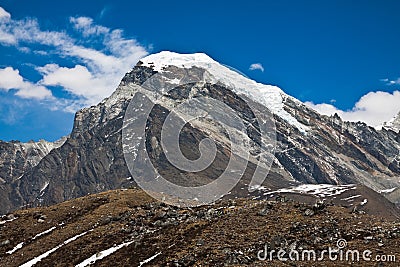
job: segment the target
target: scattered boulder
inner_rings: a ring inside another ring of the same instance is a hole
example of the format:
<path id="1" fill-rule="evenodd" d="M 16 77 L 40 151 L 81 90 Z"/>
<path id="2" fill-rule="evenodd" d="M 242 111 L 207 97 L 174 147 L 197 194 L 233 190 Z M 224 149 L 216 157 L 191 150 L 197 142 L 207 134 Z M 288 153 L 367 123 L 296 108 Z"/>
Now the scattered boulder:
<path id="1" fill-rule="evenodd" d="M 311 216 L 315 215 L 315 213 L 313 209 L 308 208 L 304 211 L 304 215 L 307 216 Z"/>
<path id="2" fill-rule="evenodd" d="M 272 209 L 273 207 L 273 205 L 269 203 L 268 203 L 266 204 L 265 204 L 263 208 L 257 213 L 257 215 L 262 216 L 267 216 Z"/>
<path id="3" fill-rule="evenodd" d="M 197 239 L 196 245 L 199 246 L 203 246 L 205 243 L 203 239 L 199 239 L 198 241 Z"/>
<path id="4" fill-rule="evenodd" d="M 6 239 L 8 240 L 5 240 L 1 242 L 0 241 L 0 246 L 5 246 L 10 244 L 10 240 Z"/>
<path id="5" fill-rule="evenodd" d="M 6 216 L 6 220 L 15 220 L 16 218 L 14 214 L 9 214 Z"/>
<path id="6" fill-rule="evenodd" d="M 35 213 L 33 216 L 33 218 L 37 220 L 39 223 L 43 223 L 47 218 L 47 216 L 43 214 L 39 213 Z"/>

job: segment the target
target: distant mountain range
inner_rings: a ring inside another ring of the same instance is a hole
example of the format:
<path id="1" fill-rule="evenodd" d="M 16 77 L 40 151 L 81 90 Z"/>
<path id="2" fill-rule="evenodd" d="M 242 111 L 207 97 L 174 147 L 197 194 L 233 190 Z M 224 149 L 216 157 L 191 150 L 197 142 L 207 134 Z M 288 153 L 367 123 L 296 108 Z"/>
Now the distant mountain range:
<path id="1" fill-rule="evenodd" d="M 228 164 L 231 153 L 229 139 L 221 126 L 205 119 L 194 121 L 185 125 L 180 136 L 180 148 L 187 158 L 196 159 L 201 154 L 197 148 L 201 140 L 207 137 L 217 141 L 217 153 L 214 161 L 207 169 L 194 173 L 180 170 L 170 163 L 159 144 L 161 140 L 161 128 L 171 110 L 183 101 L 197 98 L 216 99 L 232 108 L 248 129 L 246 133 L 254 146 L 242 180 L 226 197 L 230 198 L 241 197 L 263 198 L 270 192 L 285 188 L 297 188 L 302 184 L 320 184 L 339 185 L 358 184 L 360 188 L 367 187 L 382 194 L 395 203 L 400 202 L 400 138 L 399 129 L 400 115 L 385 125 L 382 130 L 377 130 L 362 123 L 344 122 L 337 116 L 324 116 L 308 107 L 298 100 L 284 93 L 280 88 L 255 82 L 220 64 L 204 54 L 179 54 L 171 52 L 161 52 L 142 59 L 123 79 L 112 95 L 97 105 L 77 111 L 71 135 L 54 144 L 43 141 L 36 143 L 0 142 L 0 212 L 4 213 L 26 206 L 49 205 L 89 194 L 114 189 L 135 186 L 135 177 L 143 174 L 145 166 L 129 171 L 125 161 L 122 132 L 125 112 L 131 100 L 143 95 L 152 100 L 154 92 L 140 87 L 156 74 L 163 74 L 164 79 L 160 83 L 160 88 L 170 87 L 175 89 L 165 93 L 152 110 L 147 122 L 145 141 L 147 151 L 153 166 L 165 177 L 174 183 L 186 186 L 204 185 L 219 177 Z M 248 186 L 264 148 L 258 132 L 259 126 L 245 103 L 261 108 L 271 113 L 275 122 L 276 147 L 270 171 L 263 184 L 249 192 Z M 368 193 L 368 197 L 375 197 L 380 199 L 380 194 Z M 140 112 L 131 119 L 141 120 Z M 192 82 L 205 77 L 207 82 Z M 143 157 L 139 152 L 136 158 Z M 356 201 L 363 202 L 364 197 Z"/>

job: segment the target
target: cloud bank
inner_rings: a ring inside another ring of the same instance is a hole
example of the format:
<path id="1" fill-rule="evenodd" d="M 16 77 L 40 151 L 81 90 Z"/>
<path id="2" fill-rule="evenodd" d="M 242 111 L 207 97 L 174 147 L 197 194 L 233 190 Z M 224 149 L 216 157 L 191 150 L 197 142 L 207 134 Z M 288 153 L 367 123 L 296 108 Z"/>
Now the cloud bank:
<path id="1" fill-rule="evenodd" d="M 140 44 L 134 39 L 125 38 L 122 29 L 112 29 L 96 24 L 90 17 L 71 17 L 69 20 L 74 32 L 42 30 L 37 19 L 27 18 L 20 20 L 14 20 L 10 14 L 0 7 L 0 45 L 14 47 L 24 53 L 32 53 L 43 56 L 51 55 L 49 62 L 41 66 L 33 67 L 41 77 L 40 81 L 32 82 L 21 76 L 20 71 L 11 66 L 0 68 L 0 91 L 15 91 L 15 95 L 24 98 L 51 101 L 67 111 L 73 112 L 82 107 L 95 104 L 111 94 L 116 88 L 124 74 L 128 71 L 143 57 L 148 54 L 147 48 Z M 73 97 L 62 99 L 56 98 L 52 93 L 55 87 L 60 87 Z M 54 63 L 54 56 L 74 62 L 74 66 L 64 66 Z M 41 51 L 38 47 L 42 47 Z"/>
<path id="2" fill-rule="evenodd" d="M 400 110 L 400 91 L 395 91 L 391 93 L 380 91 L 375 92 L 371 92 L 361 97 L 351 110 L 344 111 L 336 108 L 334 105 L 325 103 L 319 104 L 315 104 L 312 102 L 305 102 L 305 104 L 322 114 L 327 115 L 332 115 L 336 113 L 344 120 L 356 122 L 359 121 L 364 122 L 369 125 L 379 129 L 383 123 L 388 121 L 398 114 Z"/>

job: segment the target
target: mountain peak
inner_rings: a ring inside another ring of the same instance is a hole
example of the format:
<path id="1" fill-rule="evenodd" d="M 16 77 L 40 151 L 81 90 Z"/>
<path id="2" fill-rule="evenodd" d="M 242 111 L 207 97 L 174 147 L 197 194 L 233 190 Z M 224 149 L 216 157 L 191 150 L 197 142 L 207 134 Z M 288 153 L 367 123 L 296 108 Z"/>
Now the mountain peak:
<path id="1" fill-rule="evenodd" d="M 390 120 L 384 124 L 384 128 L 390 129 L 396 132 L 400 132 L 400 110 L 399 113 Z"/>
<path id="2" fill-rule="evenodd" d="M 223 84 L 237 94 L 247 97 L 265 106 L 273 113 L 284 119 L 304 133 L 308 132 L 308 127 L 300 122 L 290 114 L 283 108 L 285 99 L 289 98 L 293 101 L 300 103 L 300 101 L 288 95 L 280 88 L 276 86 L 259 83 L 246 77 L 242 74 L 216 61 L 204 53 L 183 54 L 167 51 L 163 51 L 158 53 L 150 55 L 141 59 L 138 65 L 151 68 L 155 71 L 163 73 L 172 71 L 167 67 L 189 68 L 196 67 L 201 68 L 207 71 L 209 75 L 207 78 L 211 83 L 219 83 Z M 180 84 L 179 79 L 173 83 Z"/>
<path id="3" fill-rule="evenodd" d="M 191 68 L 189 67 L 195 66 L 199 64 L 210 63 L 218 63 L 210 57 L 204 53 L 182 54 L 174 52 L 168 51 L 161 51 L 161 52 L 149 55 L 145 57 L 140 60 L 144 66 L 151 67 L 156 71 L 162 71 L 165 67 L 169 66 L 186 67 Z"/>

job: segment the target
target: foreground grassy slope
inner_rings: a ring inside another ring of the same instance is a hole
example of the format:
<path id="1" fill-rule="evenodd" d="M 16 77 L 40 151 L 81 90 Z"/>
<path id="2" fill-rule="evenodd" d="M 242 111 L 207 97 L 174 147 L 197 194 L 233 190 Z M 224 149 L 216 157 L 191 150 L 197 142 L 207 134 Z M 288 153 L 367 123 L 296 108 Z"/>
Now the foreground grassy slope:
<path id="1" fill-rule="evenodd" d="M 353 213 L 343 207 L 321 205 L 317 207 L 291 200 L 251 200 L 247 199 L 225 200 L 212 205 L 189 209 L 180 209 L 156 202 L 139 189 L 110 191 L 65 202 L 54 206 L 20 210 L 5 218 L 0 226 L 0 266 L 19 266 L 25 263 L 37 263 L 33 266 L 75 266 L 90 258 L 96 259 L 93 266 L 162 266 L 344 266 L 349 262 L 337 262 L 326 260 L 322 262 L 281 262 L 275 258 L 272 262 L 257 260 L 257 252 L 267 244 L 271 248 L 315 249 L 320 250 L 330 247 L 335 247 L 337 240 L 342 238 L 348 241 L 347 248 L 360 250 L 369 249 L 374 254 L 397 255 L 400 261 L 400 223 L 365 214 Z M 360 262 L 355 266 L 399 266 L 397 263 Z M 108 255 L 111 249 L 117 250 Z"/>

